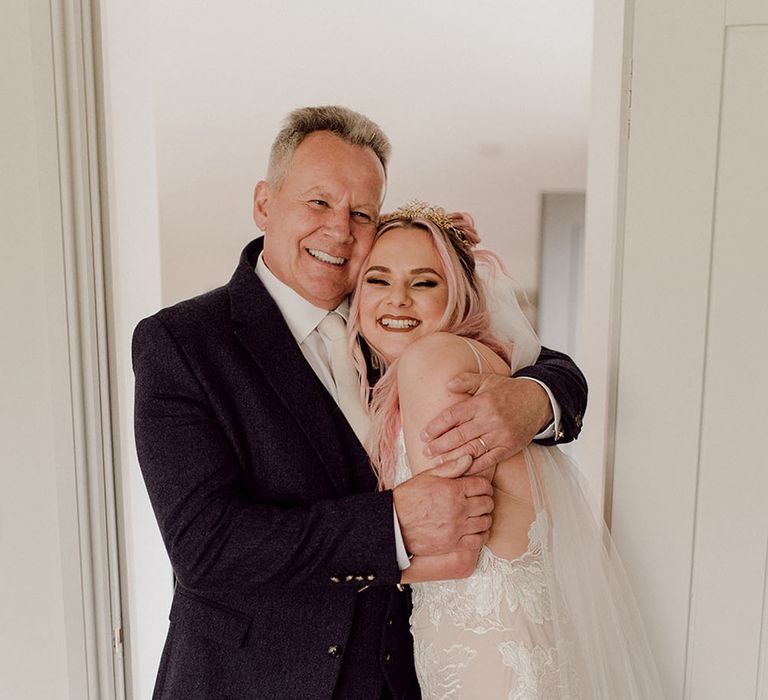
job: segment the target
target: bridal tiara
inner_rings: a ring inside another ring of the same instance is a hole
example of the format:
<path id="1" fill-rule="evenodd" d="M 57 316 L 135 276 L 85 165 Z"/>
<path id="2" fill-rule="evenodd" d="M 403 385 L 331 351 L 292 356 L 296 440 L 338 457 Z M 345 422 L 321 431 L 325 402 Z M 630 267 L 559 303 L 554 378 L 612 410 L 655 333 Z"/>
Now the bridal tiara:
<path id="1" fill-rule="evenodd" d="M 380 227 L 398 219 L 425 219 L 450 235 L 463 247 L 469 252 L 480 239 L 476 235 L 468 236 L 466 231 L 456 225 L 456 215 L 450 214 L 440 207 L 436 207 L 420 200 L 414 200 L 390 213 L 383 215 L 379 222 Z M 466 215 L 460 218 L 468 218 Z M 476 242 L 473 238 L 477 238 Z"/>

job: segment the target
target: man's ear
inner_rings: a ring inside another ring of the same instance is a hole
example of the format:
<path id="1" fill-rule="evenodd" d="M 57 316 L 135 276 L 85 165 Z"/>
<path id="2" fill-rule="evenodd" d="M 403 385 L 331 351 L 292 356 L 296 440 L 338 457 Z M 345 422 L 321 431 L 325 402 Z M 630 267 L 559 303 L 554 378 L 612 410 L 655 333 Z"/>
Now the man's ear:
<path id="1" fill-rule="evenodd" d="M 253 200 L 253 218 L 256 225 L 263 232 L 267 232 L 268 208 L 270 193 L 270 185 L 266 181 L 262 180 L 255 185 Z"/>

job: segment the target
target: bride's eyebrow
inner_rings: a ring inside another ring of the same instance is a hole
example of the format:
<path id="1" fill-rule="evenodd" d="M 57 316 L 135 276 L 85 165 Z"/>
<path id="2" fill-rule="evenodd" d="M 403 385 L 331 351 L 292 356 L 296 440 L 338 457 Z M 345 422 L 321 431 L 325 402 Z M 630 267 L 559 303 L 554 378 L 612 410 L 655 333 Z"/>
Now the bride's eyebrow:
<path id="1" fill-rule="evenodd" d="M 427 267 L 417 268 L 411 270 L 410 273 L 418 275 L 419 274 L 431 273 L 443 279 L 442 275 L 434 269 Z"/>
<path id="2" fill-rule="evenodd" d="M 389 268 L 382 266 L 371 266 L 366 270 L 366 274 L 375 271 L 381 272 L 388 273 L 391 271 Z"/>

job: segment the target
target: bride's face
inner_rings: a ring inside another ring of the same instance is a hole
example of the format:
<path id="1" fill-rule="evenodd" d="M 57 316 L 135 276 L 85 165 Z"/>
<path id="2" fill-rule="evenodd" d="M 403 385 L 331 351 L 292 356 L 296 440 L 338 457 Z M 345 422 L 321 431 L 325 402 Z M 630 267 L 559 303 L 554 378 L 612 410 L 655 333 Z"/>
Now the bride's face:
<path id="1" fill-rule="evenodd" d="M 368 343 L 390 362 L 401 354 L 405 348 L 415 340 L 436 330 L 447 304 L 448 292 L 443 266 L 432 243 L 430 234 L 422 229 L 409 227 L 392 229 L 383 234 L 374 244 L 367 267 L 363 272 L 363 283 L 360 290 L 360 323 L 362 333 Z"/>

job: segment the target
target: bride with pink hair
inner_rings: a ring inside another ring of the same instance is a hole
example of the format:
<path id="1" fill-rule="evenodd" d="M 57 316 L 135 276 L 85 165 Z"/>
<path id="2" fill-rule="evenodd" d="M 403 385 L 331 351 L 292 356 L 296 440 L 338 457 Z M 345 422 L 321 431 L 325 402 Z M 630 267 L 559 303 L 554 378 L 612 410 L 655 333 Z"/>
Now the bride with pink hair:
<path id="1" fill-rule="evenodd" d="M 462 698 L 654 700 L 663 697 L 635 603 L 604 525 L 595 521 L 587 503 L 578 469 L 558 449 L 534 444 L 485 472 L 493 487 L 495 507 L 488 541 L 481 549 L 436 556 L 413 556 L 401 579 L 412 586 L 413 610 L 411 620 L 416 668 L 423 698 Z M 497 256 L 476 247 L 480 240 L 471 217 L 415 202 L 383 218 L 354 294 L 349 323 L 351 349 L 362 378 L 361 390 L 371 415 L 371 430 L 367 446 L 381 488 L 391 488 L 416 474 L 439 466 L 423 454 L 420 434 L 431 418 L 462 398 L 446 389 L 447 380 L 464 371 L 503 375 L 534 362 L 541 346 L 510 292 L 502 294 L 506 329 L 492 327 L 487 286 L 506 278 Z M 373 386 L 369 385 L 365 358 L 381 373 Z M 447 571 L 464 573 L 464 578 L 445 579 Z"/>

